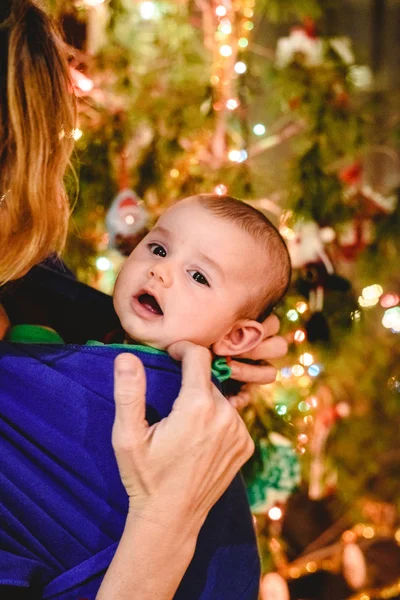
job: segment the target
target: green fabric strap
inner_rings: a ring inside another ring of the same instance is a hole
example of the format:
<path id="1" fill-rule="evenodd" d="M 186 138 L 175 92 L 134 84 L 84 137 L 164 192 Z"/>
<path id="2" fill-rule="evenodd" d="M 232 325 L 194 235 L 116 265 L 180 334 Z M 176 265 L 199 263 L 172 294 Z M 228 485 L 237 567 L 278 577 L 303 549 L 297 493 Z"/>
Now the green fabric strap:
<path id="1" fill-rule="evenodd" d="M 227 380 L 231 377 L 231 370 L 226 361 L 225 357 L 216 357 L 212 363 L 212 374 L 221 383 Z M 167 355 L 167 352 L 148 346 L 136 344 L 106 344 L 108 346 L 125 350 L 134 350 L 151 354 Z M 85 345 L 94 346 L 103 346 L 103 343 L 93 340 L 89 340 Z"/>
<path id="2" fill-rule="evenodd" d="M 8 333 L 6 339 L 8 341 L 18 343 L 58 344 L 64 344 L 64 341 L 58 333 L 52 329 L 42 326 L 26 324 L 22 324 L 13 326 Z"/>
<path id="3" fill-rule="evenodd" d="M 7 337 L 7 341 L 19 343 L 60 344 L 64 344 L 64 341 L 58 333 L 51 329 L 42 326 L 34 325 L 16 325 L 11 328 Z M 231 370 L 224 357 L 217 357 L 213 360 L 212 367 L 212 374 L 221 383 L 227 380 L 231 377 Z M 106 344 L 108 346 L 125 350 L 134 350 L 151 354 L 167 355 L 166 352 L 149 346 L 126 344 Z M 85 344 L 88 346 L 106 346 L 102 343 L 94 340 L 90 340 Z"/>

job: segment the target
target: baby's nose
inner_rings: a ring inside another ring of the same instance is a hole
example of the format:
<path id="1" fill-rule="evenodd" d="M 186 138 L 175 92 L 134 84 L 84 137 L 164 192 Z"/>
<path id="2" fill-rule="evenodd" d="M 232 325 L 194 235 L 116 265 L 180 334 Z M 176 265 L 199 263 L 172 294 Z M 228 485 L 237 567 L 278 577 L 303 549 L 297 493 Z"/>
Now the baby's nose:
<path id="1" fill-rule="evenodd" d="M 148 273 L 148 278 L 155 278 L 165 287 L 169 287 L 172 283 L 172 275 L 171 271 L 166 264 L 161 264 L 161 262 L 151 267 Z"/>

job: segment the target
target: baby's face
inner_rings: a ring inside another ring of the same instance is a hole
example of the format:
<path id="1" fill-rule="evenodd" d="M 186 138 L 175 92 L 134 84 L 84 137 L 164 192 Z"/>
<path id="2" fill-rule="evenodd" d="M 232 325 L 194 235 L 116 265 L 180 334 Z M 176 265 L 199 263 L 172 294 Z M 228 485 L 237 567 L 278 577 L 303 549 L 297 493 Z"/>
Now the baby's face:
<path id="1" fill-rule="evenodd" d="M 186 340 L 208 347 L 228 333 L 237 318 L 238 312 L 247 300 L 255 295 L 265 274 L 265 264 L 258 245 L 248 234 L 235 225 L 215 216 L 200 205 L 195 199 L 191 198 L 178 203 L 163 214 L 154 228 L 139 244 L 126 261 L 117 280 L 114 293 L 114 306 L 124 329 L 133 339 L 160 349 L 165 349 L 171 344 L 180 340 Z"/>

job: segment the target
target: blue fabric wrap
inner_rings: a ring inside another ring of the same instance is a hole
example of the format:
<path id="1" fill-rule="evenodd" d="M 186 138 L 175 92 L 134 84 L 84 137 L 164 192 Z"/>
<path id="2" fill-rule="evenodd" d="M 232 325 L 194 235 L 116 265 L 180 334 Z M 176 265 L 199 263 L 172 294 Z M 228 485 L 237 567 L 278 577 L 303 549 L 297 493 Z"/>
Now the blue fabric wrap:
<path id="1" fill-rule="evenodd" d="M 39 590 L 42 598 L 63 600 L 94 599 L 122 533 L 127 512 L 127 496 L 121 483 L 111 444 L 111 432 L 114 415 L 113 388 L 113 363 L 115 356 L 123 350 L 109 347 L 65 346 L 0 343 L 0 585 L 11 585 Z M 241 476 L 237 475 L 227 490 L 210 512 L 199 536 L 195 554 L 175 596 L 175 600 L 256 600 L 258 594 L 260 566 L 250 510 Z M 147 380 L 146 416 L 153 423 L 168 415 L 180 388 L 181 378 L 180 365 L 167 356 L 136 352 L 145 365 Z"/>

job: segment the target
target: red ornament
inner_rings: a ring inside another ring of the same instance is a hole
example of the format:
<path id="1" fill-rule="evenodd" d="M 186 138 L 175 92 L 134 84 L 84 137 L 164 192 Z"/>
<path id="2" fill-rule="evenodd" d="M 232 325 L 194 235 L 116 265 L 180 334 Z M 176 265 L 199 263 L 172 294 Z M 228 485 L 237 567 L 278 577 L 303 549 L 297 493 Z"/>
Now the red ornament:
<path id="1" fill-rule="evenodd" d="M 339 173 L 339 177 L 342 182 L 351 185 L 356 185 L 360 183 L 363 171 L 363 166 L 360 161 L 355 161 L 355 162 L 341 169 Z"/>
<path id="2" fill-rule="evenodd" d="M 317 36 L 317 30 L 315 21 L 309 17 L 305 17 L 303 23 L 303 28 L 306 33 L 308 37 L 315 39 Z"/>

